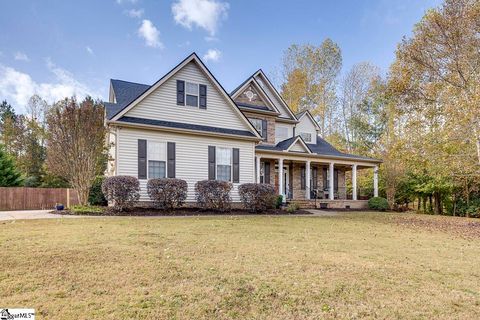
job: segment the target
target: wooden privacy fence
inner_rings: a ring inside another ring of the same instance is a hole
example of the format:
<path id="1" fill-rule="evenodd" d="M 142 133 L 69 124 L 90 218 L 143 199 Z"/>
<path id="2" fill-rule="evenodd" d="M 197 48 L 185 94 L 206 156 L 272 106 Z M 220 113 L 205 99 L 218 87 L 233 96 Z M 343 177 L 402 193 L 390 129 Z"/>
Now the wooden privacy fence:
<path id="1" fill-rule="evenodd" d="M 0 210 L 22 210 L 45 209 L 53 209 L 57 203 L 60 203 L 67 207 L 78 204 L 78 194 L 74 189 L 64 188 L 38 188 L 16 187 L 0 187 Z"/>

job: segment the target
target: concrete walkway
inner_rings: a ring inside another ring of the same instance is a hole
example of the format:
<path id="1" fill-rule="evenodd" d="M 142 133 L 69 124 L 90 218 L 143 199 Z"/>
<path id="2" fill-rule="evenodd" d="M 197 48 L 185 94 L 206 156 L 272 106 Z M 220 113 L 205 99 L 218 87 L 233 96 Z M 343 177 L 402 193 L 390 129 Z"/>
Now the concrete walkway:
<path id="1" fill-rule="evenodd" d="M 53 210 L 25 210 L 23 211 L 0 211 L 0 221 L 16 220 L 23 219 L 39 219 L 60 218 L 77 218 L 77 216 L 65 215 L 48 213 Z"/>

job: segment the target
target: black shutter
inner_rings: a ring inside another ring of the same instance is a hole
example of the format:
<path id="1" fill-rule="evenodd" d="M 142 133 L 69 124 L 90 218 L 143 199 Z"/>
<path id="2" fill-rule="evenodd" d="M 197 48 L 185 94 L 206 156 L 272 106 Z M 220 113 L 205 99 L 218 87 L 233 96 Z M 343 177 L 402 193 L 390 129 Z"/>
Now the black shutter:
<path id="1" fill-rule="evenodd" d="M 147 140 L 143 140 L 139 139 L 138 142 L 138 179 L 147 179 Z"/>
<path id="2" fill-rule="evenodd" d="M 215 172 L 216 161 L 215 146 L 208 146 L 208 180 L 215 180 L 216 177 Z"/>
<path id="3" fill-rule="evenodd" d="M 306 168 L 305 166 L 301 166 L 301 190 L 305 190 L 306 188 Z"/>
<path id="4" fill-rule="evenodd" d="M 290 198 L 293 199 L 293 194 L 294 190 L 293 189 L 293 165 L 291 162 L 289 165 L 289 188 Z"/>
<path id="5" fill-rule="evenodd" d="M 184 106 L 185 104 L 185 81 L 179 80 L 177 80 L 177 105 L 181 105 Z"/>
<path id="6" fill-rule="evenodd" d="M 334 191 L 337 192 L 338 192 L 338 169 L 334 169 Z"/>
<path id="7" fill-rule="evenodd" d="M 207 109 L 207 86 L 205 85 L 199 85 L 199 108 L 202 109 Z"/>
<path id="8" fill-rule="evenodd" d="M 175 178 L 176 168 L 176 156 L 175 143 L 173 142 L 168 142 L 167 145 L 167 159 L 168 163 L 167 172 L 167 177 L 170 178 Z"/>
<path id="9" fill-rule="evenodd" d="M 328 172 L 327 168 L 323 168 L 323 190 L 328 190 L 329 188 L 328 184 L 328 180 L 327 176 Z"/>
<path id="10" fill-rule="evenodd" d="M 269 184 L 270 184 L 270 162 L 264 162 L 264 183 Z"/>
<path id="11" fill-rule="evenodd" d="M 264 140 L 267 140 L 267 120 L 262 120 L 262 130 L 261 135 Z"/>
<path id="12" fill-rule="evenodd" d="M 237 148 L 233 148 L 233 183 L 238 183 L 239 181 L 239 149 Z"/>

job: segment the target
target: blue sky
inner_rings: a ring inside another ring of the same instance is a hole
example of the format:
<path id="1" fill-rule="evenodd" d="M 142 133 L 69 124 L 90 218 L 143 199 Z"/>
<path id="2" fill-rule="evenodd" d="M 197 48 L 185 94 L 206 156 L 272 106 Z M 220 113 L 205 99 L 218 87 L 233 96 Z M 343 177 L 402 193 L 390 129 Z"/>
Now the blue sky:
<path id="1" fill-rule="evenodd" d="M 393 60 L 396 46 L 403 36 L 408 35 L 427 9 L 440 5 L 439 0 L 290 1 L 200 0 L 149 1 L 143 0 L 62 1 L 0 1 L 0 99 L 7 99 L 21 113 L 29 96 L 37 92 L 50 102 L 65 95 L 76 94 L 80 96 L 85 94 L 108 99 L 109 78 L 123 79 L 130 81 L 151 84 L 194 50 L 201 57 L 207 57 L 204 61 L 217 78 L 227 90 L 232 89 L 260 67 L 269 75 L 279 70 L 283 51 L 292 43 L 310 43 L 316 45 L 329 37 L 341 46 L 343 57 L 343 72 L 357 62 L 368 61 L 386 71 Z"/>

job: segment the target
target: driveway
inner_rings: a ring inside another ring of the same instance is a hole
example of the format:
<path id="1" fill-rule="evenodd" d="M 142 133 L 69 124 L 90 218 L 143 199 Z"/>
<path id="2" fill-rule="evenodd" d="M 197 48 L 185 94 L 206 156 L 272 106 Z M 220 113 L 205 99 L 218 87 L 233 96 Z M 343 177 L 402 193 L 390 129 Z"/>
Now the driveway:
<path id="1" fill-rule="evenodd" d="M 52 210 L 26 210 L 22 211 L 0 211 L 0 221 L 16 220 L 23 219 L 36 219 L 57 218 L 75 218 L 75 216 L 64 215 L 58 214 L 54 214 L 48 213 Z"/>

